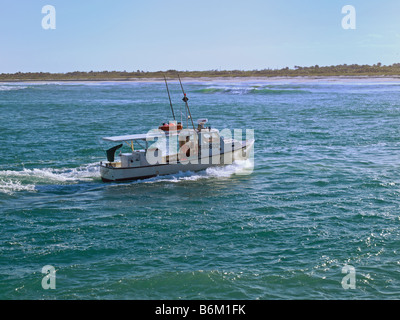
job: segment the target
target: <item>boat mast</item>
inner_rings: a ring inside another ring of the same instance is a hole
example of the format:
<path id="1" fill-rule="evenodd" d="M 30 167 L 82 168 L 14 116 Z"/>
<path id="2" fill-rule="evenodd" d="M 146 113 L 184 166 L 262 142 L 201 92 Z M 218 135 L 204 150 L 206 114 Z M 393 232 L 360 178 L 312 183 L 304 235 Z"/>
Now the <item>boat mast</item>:
<path id="1" fill-rule="evenodd" d="M 178 76 L 181 88 L 184 95 L 184 98 L 182 100 L 185 102 L 187 110 L 189 113 L 189 117 L 190 117 L 193 128 L 195 131 L 195 128 L 191 114 L 187 101 L 190 100 L 187 97 L 185 92 L 184 91 L 181 81 L 179 74 L 178 75 Z"/>
<path id="2" fill-rule="evenodd" d="M 170 94 L 168 87 L 167 82 L 165 75 L 164 74 L 164 78 L 167 90 L 170 103 L 170 105 L 172 113 L 174 120 L 174 121 L 176 120 L 175 117 L 173 108 L 171 99 Z"/>

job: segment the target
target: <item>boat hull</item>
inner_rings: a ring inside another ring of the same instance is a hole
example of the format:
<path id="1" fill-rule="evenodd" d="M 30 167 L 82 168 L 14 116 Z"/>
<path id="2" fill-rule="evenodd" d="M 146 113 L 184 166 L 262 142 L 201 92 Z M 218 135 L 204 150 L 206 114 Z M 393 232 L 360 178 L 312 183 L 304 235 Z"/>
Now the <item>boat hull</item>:
<path id="1" fill-rule="evenodd" d="M 130 180 L 145 179 L 157 176 L 167 175 L 171 174 L 175 174 L 180 172 L 191 171 L 200 171 L 216 165 L 204 164 L 183 164 L 178 163 L 174 164 L 164 164 L 145 167 L 131 168 L 110 168 L 102 166 L 100 167 L 101 177 L 104 182 L 121 181 Z"/>
<path id="2" fill-rule="evenodd" d="M 160 164 L 148 166 L 134 167 L 124 168 L 126 167 L 111 167 L 104 164 L 100 164 L 100 173 L 101 177 L 104 182 L 122 181 L 131 180 L 145 179 L 157 176 L 167 175 L 182 172 L 193 171 L 191 172 L 201 171 L 211 167 L 223 166 L 232 163 L 223 163 L 224 156 L 234 161 L 238 159 L 247 159 L 254 144 L 254 140 L 246 142 L 241 148 L 227 154 L 220 154 L 204 159 L 198 159 L 197 163 L 174 163 Z"/>

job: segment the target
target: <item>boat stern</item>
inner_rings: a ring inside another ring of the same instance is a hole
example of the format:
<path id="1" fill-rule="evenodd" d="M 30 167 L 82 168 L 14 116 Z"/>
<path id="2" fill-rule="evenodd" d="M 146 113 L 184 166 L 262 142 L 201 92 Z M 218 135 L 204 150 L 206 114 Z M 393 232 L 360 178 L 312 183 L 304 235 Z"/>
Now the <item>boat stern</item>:
<path id="1" fill-rule="evenodd" d="M 100 162 L 100 175 L 103 182 L 104 182 L 116 181 L 115 172 L 115 168 L 117 168 L 111 165 L 113 164 L 109 163 L 106 163 Z"/>

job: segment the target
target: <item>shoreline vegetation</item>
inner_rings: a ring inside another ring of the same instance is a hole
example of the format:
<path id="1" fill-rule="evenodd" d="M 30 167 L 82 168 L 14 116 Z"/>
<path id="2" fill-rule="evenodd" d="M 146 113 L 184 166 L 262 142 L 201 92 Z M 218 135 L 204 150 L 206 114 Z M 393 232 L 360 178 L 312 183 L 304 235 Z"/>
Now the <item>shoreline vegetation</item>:
<path id="1" fill-rule="evenodd" d="M 163 79 L 163 77 L 176 77 L 179 72 L 180 77 L 189 78 L 231 78 L 238 77 L 245 78 L 258 77 L 263 77 L 267 78 L 272 77 L 400 77 L 400 63 L 396 63 L 391 65 L 384 65 L 378 63 L 373 65 L 359 65 L 355 64 L 349 65 L 346 64 L 333 66 L 321 66 L 316 65 L 307 67 L 295 66 L 292 68 L 251 70 L 247 71 L 243 70 L 219 70 L 197 71 L 182 71 L 172 70 L 151 72 L 139 70 L 131 72 L 129 71 L 96 71 L 82 72 L 78 71 L 63 73 L 35 72 L 0 73 L 0 82 L 49 81 L 121 81 L 155 79 Z"/>

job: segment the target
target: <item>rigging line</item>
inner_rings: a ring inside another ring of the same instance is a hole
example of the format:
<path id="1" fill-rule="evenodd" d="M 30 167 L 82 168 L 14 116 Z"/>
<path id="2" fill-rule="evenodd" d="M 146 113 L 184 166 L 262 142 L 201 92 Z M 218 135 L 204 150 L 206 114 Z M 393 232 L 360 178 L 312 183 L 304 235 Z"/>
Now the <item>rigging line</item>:
<path id="1" fill-rule="evenodd" d="M 189 117 L 190 117 L 193 128 L 195 131 L 195 128 L 191 114 L 187 101 L 190 100 L 187 97 L 185 92 L 184 91 L 181 80 L 179 74 L 178 75 L 178 76 L 181 88 L 184 95 L 184 98 L 182 100 L 185 102 L 187 110 L 189 113 Z"/>
<path id="2" fill-rule="evenodd" d="M 173 108 L 171 99 L 169 89 L 167 83 L 167 81 L 165 76 L 164 74 L 164 78 L 167 90 L 170 103 L 172 114 L 175 122 L 175 119 L 176 121 Z"/>

